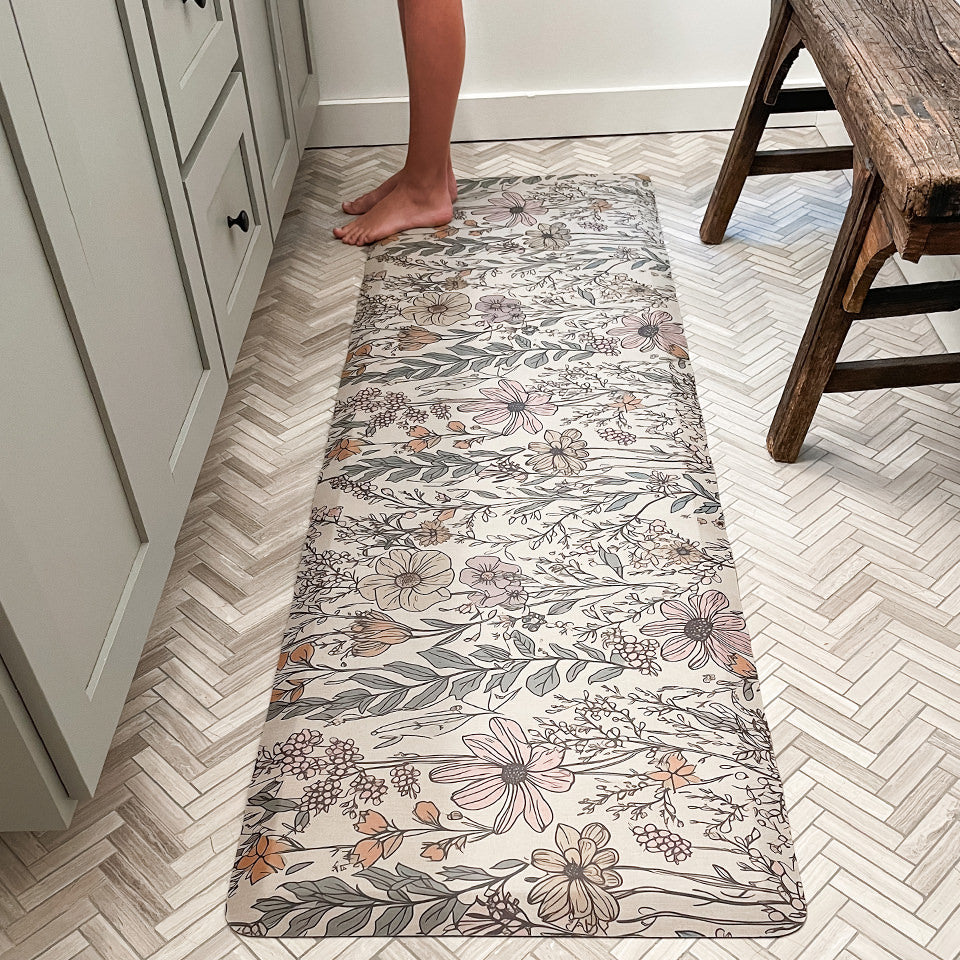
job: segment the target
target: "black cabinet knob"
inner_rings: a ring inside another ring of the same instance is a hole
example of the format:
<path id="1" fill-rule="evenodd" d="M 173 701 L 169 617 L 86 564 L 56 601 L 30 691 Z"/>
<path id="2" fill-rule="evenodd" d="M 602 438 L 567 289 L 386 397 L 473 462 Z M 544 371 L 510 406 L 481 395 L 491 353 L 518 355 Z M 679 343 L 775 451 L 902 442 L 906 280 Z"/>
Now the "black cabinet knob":
<path id="1" fill-rule="evenodd" d="M 236 217 L 227 216 L 227 223 L 229 227 L 238 226 L 244 234 L 249 230 L 250 224 L 250 220 L 246 210 L 242 210 Z"/>
<path id="2" fill-rule="evenodd" d="M 197 6 L 202 9 L 205 8 L 207 0 L 194 0 Z M 185 6 L 190 0 L 183 0 Z"/>

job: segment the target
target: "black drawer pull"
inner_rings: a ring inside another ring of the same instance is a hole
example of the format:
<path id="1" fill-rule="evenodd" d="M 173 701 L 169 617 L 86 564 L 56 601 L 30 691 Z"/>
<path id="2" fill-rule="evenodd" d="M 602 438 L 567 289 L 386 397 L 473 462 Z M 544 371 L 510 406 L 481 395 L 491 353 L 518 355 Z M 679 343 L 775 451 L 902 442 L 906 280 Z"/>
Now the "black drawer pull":
<path id="1" fill-rule="evenodd" d="M 194 0 L 197 6 L 202 9 L 205 8 L 207 0 Z M 188 0 L 183 0 L 184 5 L 190 1 Z"/>
<path id="2" fill-rule="evenodd" d="M 249 230 L 250 222 L 248 214 L 246 210 L 242 210 L 237 217 L 227 217 L 227 223 L 229 227 L 238 226 L 244 234 Z"/>

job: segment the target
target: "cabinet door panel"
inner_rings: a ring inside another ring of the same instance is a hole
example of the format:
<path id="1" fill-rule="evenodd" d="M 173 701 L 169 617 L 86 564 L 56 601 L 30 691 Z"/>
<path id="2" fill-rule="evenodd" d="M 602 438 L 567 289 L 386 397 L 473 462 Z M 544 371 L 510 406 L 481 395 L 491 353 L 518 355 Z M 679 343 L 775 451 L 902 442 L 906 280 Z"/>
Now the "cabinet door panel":
<path id="1" fill-rule="evenodd" d="M 200 437 L 196 425 L 211 429 L 223 395 L 223 370 L 211 317 L 195 313 L 196 298 L 187 292 L 181 241 L 173 239 L 169 179 L 162 182 L 137 93 L 150 85 L 130 68 L 125 24 L 114 0 L 61 5 L 55 18 L 28 0 L 0 3 L 0 76 L 4 182 L 0 240 L 9 268 L 2 272 L 0 344 L 3 470 L 0 476 L 0 601 L 11 627 L 0 639 L 3 660 L 71 798 L 85 797 L 93 791 L 172 560 L 173 547 L 209 436 Z M 174 149 L 169 139 L 163 147 L 166 165 Z M 140 21 L 139 45 L 146 41 L 146 22 Z M 150 97 L 160 99 L 156 76 Z M 69 82 L 59 80 L 70 63 Z M 182 218 L 190 221 L 181 195 Z"/>
<path id="2" fill-rule="evenodd" d="M 147 0 L 154 42 L 172 119 L 182 159 L 186 158 L 236 61 L 238 53 L 229 0 L 212 0 L 202 7 L 190 0 Z"/>
<path id="3" fill-rule="evenodd" d="M 294 127 L 294 118 L 285 76 L 283 50 L 276 0 L 251 0 L 235 5 L 234 10 L 247 93 L 273 237 L 276 237 L 297 169 L 299 155 Z"/>
<path id="4" fill-rule="evenodd" d="M 250 122 L 240 74 L 234 74 L 227 86 L 194 155 L 184 171 L 184 178 L 228 370 L 233 368 L 263 280 L 272 245 Z M 228 221 L 246 214 L 247 230 Z"/>
<path id="5" fill-rule="evenodd" d="M 292 105 L 299 149 L 303 154 L 319 101 L 319 85 L 314 67 L 308 27 L 307 0 L 276 0 L 281 31 L 286 72 Z"/>
<path id="6" fill-rule="evenodd" d="M 16 18 L 71 218 L 69 225 L 82 252 L 85 276 L 66 278 L 73 292 L 86 280 L 91 302 L 77 305 L 79 332 L 119 442 L 126 469 L 145 485 L 134 484 L 147 525 L 151 522 L 151 503 L 162 493 L 155 485 L 170 474 L 170 460 L 209 361 L 200 343 L 140 107 L 115 2 L 99 0 L 81 5 L 63 4 L 56 18 L 30 0 L 13 0 Z M 97 50 L 97 56 L 74 57 L 77 47 Z M 56 64 L 72 62 L 68 84 Z"/>
<path id="7" fill-rule="evenodd" d="M 17 538 L 22 544 L 33 580 L 49 597 L 48 615 L 59 637 L 70 638 L 57 657 L 58 666 L 71 676 L 90 678 L 126 582 L 141 547 L 141 539 L 75 345 L 5 139 L 0 142 L 0 203 L 5 215 L 4 239 L 17 253 L 18 269 L 0 271 L 0 301 L 8 314 L 0 328 L 0 355 L 3 359 L 3 374 L 0 380 L 0 449 L 4 450 L 2 492 L 6 521 L 25 534 Z M 8 596 L 7 605 L 19 606 L 19 598 Z M 9 555 L 12 543 L 4 537 L 4 552 Z"/>
<path id="8" fill-rule="evenodd" d="M 136 616 L 129 600 L 141 574 L 155 567 L 156 553 L 144 540 L 140 519 L 131 503 L 34 223 L 4 130 L 0 129 L 0 203 L 4 249 L 15 252 L 16 269 L 0 270 L 0 301 L 5 315 L 0 328 L 0 449 L 4 450 L 0 491 L 0 598 L 7 628 L 0 637 L 0 655 L 16 678 L 33 720 L 56 757 L 71 757 L 72 765 L 57 767 L 77 797 L 94 785 L 125 690 L 110 690 L 118 654 L 125 653 L 124 641 Z"/>

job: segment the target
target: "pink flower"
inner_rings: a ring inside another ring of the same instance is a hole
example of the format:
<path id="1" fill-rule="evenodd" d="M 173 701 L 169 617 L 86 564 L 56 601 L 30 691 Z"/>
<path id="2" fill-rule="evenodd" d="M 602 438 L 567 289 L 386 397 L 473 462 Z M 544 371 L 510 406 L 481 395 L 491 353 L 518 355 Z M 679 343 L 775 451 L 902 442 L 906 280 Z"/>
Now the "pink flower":
<path id="1" fill-rule="evenodd" d="M 505 563 L 495 556 L 482 556 L 469 559 L 459 577 L 460 581 L 469 586 L 475 587 L 479 590 L 487 593 L 500 592 L 510 583 L 516 580 L 521 569 L 518 565 Z"/>
<path id="2" fill-rule="evenodd" d="M 642 626 L 641 631 L 644 635 L 666 638 L 661 647 L 661 657 L 669 661 L 689 660 L 690 669 L 700 669 L 712 660 L 729 672 L 744 677 L 756 677 L 756 671 L 752 661 L 752 650 L 744 619 L 739 615 L 728 611 L 729 601 L 720 591 L 710 590 L 685 602 L 676 600 L 666 601 L 661 604 L 660 612 L 665 620 Z"/>
<path id="3" fill-rule="evenodd" d="M 464 782 L 468 784 L 452 794 L 451 800 L 462 808 L 472 810 L 483 809 L 503 801 L 492 828 L 498 834 L 508 831 L 521 815 L 532 829 L 541 832 L 553 821 L 553 813 L 541 792 L 567 792 L 574 782 L 574 774 L 561 766 L 565 750 L 545 747 L 531 747 L 522 728 L 515 721 L 496 717 L 489 722 L 492 735 L 476 734 L 463 737 L 463 741 L 476 759 L 446 762 L 429 773 L 433 782 L 448 783 Z"/>
<path id="4" fill-rule="evenodd" d="M 514 564 L 505 563 L 495 556 L 473 557 L 467 561 L 465 569 L 461 571 L 459 578 L 462 583 L 476 589 L 469 596 L 470 600 L 480 606 L 516 606 L 515 601 L 517 593 L 523 594 L 520 578 L 520 567 Z"/>
<path id="5" fill-rule="evenodd" d="M 684 348 L 682 352 L 686 356 L 685 349 L 687 344 L 681 327 L 668 312 L 644 310 L 640 316 L 626 316 L 621 318 L 622 326 L 607 330 L 609 334 L 622 337 L 622 346 L 626 349 L 639 348 L 642 352 L 656 348 L 672 353 L 671 348 Z"/>
<path id="6" fill-rule="evenodd" d="M 535 434 L 541 430 L 543 425 L 537 417 L 552 415 L 558 408 L 545 393 L 530 393 L 518 382 L 500 378 L 497 388 L 481 388 L 481 393 L 489 399 L 468 402 L 457 407 L 460 412 L 476 411 L 474 418 L 475 422 L 481 424 L 498 424 L 507 421 L 501 432 L 505 436 L 517 431 L 522 426 L 527 433 Z"/>
<path id="7" fill-rule="evenodd" d="M 528 226 L 533 226 L 536 222 L 535 217 L 546 212 L 544 207 L 513 192 L 503 192 L 502 197 L 490 201 L 491 212 L 484 218 L 485 222 L 503 223 L 507 226 L 513 226 L 520 222 Z"/>

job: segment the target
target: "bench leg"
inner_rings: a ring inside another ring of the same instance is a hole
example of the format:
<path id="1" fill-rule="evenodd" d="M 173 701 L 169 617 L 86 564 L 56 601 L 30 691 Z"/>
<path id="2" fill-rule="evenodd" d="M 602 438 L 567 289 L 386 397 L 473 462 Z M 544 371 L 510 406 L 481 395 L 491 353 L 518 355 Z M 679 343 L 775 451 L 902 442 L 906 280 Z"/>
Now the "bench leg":
<path id="1" fill-rule="evenodd" d="M 868 275 L 867 288 L 881 262 L 890 254 L 890 247 L 872 250 L 868 238 L 880 202 L 882 183 L 871 164 L 855 154 L 853 193 L 825 276 L 767 438 L 767 448 L 775 461 L 795 462 L 824 390 L 836 365 L 837 358 L 852 321 L 858 315 L 844 310 L 844 298 L 852 286 L 857 290 L 855 310 L 859 310 L 865 292 L 859 278 Z M 869 251 L 869 264 L 862 257 Z"/>
<path id="2" fill-rule="evenodd" d="M 707 244 L 719 244 L 722 239 L 753 162 L 764 130 L 785 77 L 803 44 L 793 22 L 793 11 L 788 0 L 773 0 L 770 26 L 719 175 L 700 229 L 701 240 Z"/>

